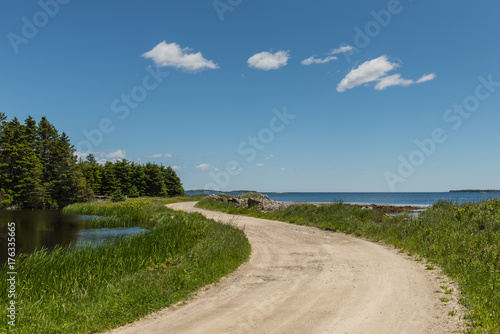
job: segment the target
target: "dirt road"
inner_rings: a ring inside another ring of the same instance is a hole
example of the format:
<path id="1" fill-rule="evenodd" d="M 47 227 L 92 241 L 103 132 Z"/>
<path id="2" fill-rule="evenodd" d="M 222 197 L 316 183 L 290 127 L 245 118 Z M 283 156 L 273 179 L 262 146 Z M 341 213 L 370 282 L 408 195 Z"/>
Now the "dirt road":
<path id="1" fill-rule="evenodd" d="M 305 333 L 384 333 L 460 333 L 459 315 L 451 316 L 447 312 L 458 308 L 453 295 L 445 295 L 452 300 L 446 304 L 439 300 L 444 295 L 436 292 L 444 282 L 444 278 L 438 279 L 436 271 L 426 271 L 423 265 L 392 249 L 339 233 L 332 233 L 318 229 L 279 222 L 232 215 L 194 208 L 194 202 L 171 204 L 172 209 L 201 212 L 207 217 L 243 228 L 252 246 L 252 258 L 232 274 L 201 292 L 187 304 L 163 310 L 133 324 L 114 330 L 113 334 L 138 333 Z"/>

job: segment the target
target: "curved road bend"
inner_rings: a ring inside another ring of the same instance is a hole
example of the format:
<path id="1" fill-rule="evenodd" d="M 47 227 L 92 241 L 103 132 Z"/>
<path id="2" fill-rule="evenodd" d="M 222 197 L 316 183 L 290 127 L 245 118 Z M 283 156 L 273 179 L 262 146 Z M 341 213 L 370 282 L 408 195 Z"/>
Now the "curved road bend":
<path id="1" fill-rule="evenodd" d="M 440 289 L 435 274 L 425 270 L 422 265 L 384 246 L 338 233 L 280 222 L 227 214 L 195 208 L 196 201 L 168 205 L 172 209 L 190 212 L 199 212 L 209 218 L 243 228 L 252 246 L 252 254 L 250 260 L 220 282 L 198 293 L 196 297 L 183 306 L 165 309 L 134 323 L 111 331 L 115 334 L 140 333 L 283 333 L 289 334 L 326 333 L 400 334 L 405 333 L 458 333 L 460 326 L 458 316 L 448 316 L 451 305 L 442 303 L 435 291 Z"/>

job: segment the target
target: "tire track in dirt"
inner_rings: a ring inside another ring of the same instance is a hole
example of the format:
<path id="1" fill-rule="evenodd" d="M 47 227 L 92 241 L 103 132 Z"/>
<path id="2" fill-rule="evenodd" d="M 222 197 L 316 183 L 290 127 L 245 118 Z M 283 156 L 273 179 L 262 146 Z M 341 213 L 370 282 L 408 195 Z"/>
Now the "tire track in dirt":
<path id="1" fill-rule="evenodd" d="M 167 308 L 134 323 L 111 331 L 115 334 L 138 333 L 361 333 L 387 334 L 392 333 L 458 333 L 462 327 L 458 316 L 450 317 L 448 311 L 452 305 L 442 303 L 435 291 L 439 289 L 439 283 L 435 273 L 427 272 L 422 265 L 387 247 L 343 234 L 325 231 L 315 228 L 243 216 L 238 216 L 195 208 L 195 201 L 168 205 L 172 209 L 190 212 L 200 212 L 208 218 L 235 225 L 244 230 L 252 246 L 252 254 L 250 260 L 233 273 L 200 292 L 184 305 Z"/>

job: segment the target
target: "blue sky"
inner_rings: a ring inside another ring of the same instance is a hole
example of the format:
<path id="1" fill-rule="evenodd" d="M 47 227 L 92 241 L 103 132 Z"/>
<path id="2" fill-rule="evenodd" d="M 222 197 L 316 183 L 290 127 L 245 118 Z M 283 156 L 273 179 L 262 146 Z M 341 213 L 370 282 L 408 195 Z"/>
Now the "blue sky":
<path id="1" fill-rule="evenodd" d="M 30 115 L 38 119 L 44 115 L 61 131 L 66 131 L 81 156 L 91 152 L 102 161 L 124 158 L 140 162 L 152 161 L 174 166 L 186 189 L 250 189 L 262 191 L 443 191 L 466 188 L 500 188 L 499 168 L 500 126 L 500 3 L 493 1 L 261 1 L 227 0 L 205 1 L 110 1 L 43 0 L 27 2 L 4 1 L 0 5 L 0 93 L 0 112 L 23 119 Z"/>

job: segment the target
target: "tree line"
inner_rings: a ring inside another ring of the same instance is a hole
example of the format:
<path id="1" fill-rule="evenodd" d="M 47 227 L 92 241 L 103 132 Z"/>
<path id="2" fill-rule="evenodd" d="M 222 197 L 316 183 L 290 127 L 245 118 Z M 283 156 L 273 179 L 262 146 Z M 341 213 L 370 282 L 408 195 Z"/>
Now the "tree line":
<path id="1" fill-rule="evenodd" d="M 160 197 L 170 197 L 184 194 L 184 190 L 181 182 L 173 168 L 148 162 L 144 165 L 131 162 L 125 159 L 114 162 L 107 162 L 103 165 L 98 163 L 93 155 L 89 154 L 85 161 L 80 161 L 79 166 L 89 185 L 94 193 L 104 195 L 112 195 L 118 192 L 129 197 L 149 196 Z"/>
<path id="2" fill-rule="evenodd" d="M 60 208 L 72 203 L 90 201 L 97 195 L 109 196 L 116 194 L 127 196 L 174 196 L 184 194 L 182 183 L 172 168 L 150 163 L 143 165 L 123 160 L 99 164 L 91 153 L 84 161 L 76 159 L 74 147 L 65 133 L 61 133 L 43 116 L 38 123 L 30 116 L 22 123 L 15 117 L 9 121 L 4 113 L 0 113 L 0 208 L 10 207 L 31 208 Z"/>

